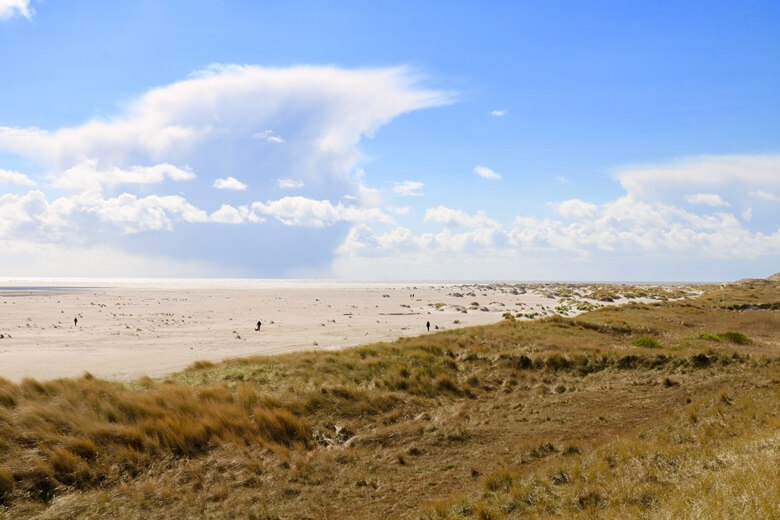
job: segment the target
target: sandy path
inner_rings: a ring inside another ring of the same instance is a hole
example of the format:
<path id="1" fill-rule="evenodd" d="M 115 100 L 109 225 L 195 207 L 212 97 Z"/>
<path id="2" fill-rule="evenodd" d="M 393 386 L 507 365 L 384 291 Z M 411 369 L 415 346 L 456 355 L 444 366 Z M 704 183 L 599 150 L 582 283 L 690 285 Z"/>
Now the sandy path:
<path id="1" fill-rule="evenodd" d="M 259 354 L 269 354 L 305 349 L 343 347 L 425 333 L 425 321 L 430 321 L 432 330 L 498 322 L 507 310 L 527 312 L 556 306 L 556 301 L 530 289 L 524 294 L 513 294 L 505 287 L 437 285 L 268 282 L 258 281 L 217 281 L 189 284 L 177 281 L 113 282 L 73 282 L 0 281 L 0 377 L 16 381 L 28 376 L 41 379 L 76 376 L 88 371 L 97 376 L 114 379 L 129 379 L 143 375 L 158 376 L 181 369 L 197 360 L 216 360 Z M 263 323 L 260 333 L 253 330 L 259 319 Z M 74 326 L 73 317 L 78 317 L 78 326 Z"/>

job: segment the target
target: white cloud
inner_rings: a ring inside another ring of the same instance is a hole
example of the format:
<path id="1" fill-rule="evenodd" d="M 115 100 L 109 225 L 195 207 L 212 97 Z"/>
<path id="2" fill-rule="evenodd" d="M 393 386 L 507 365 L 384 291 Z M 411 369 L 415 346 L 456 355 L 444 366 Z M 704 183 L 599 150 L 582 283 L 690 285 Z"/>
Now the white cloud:
<path id="1" fill-rule="evenodd" d="M 154 184 L 163 182 L 166 177 L 174 181 L 183 181 L 195 179 L 195 174 L 188 168 L 179 168 L 167 163 L 158 164 L 151 166 L 130 166 L 126 168 L 112 167 L 99 168 L 97 159 L 89 159 L 66 170 L 61 174 L 54 174 L 49 176 L 53 187 L 60 188 L 77 192 L 98 191 L 124 184 Z"/>
<path id="2" fill-rule="evenodd" d="M 36 182 L 31 179 L 26 175 L 22 173 L 10 170 L 2 169 L 0 167 L 0 185 L 8 184 L 12 184 L 26 186 L 35 186 Z"/>
<path id="3" fill-rule="evenodd" d="M 498 173 L 487 167 L 478 165 L 474 168 L 474 172 L 479 176 L 486 179 L 495 180 L 499 180 L 503 177 Z"/>
<path id="4" fill-rule="evenodd" d="M 365 223 L 353 227 L 337 252 L 344 257 L 379 257 L 384 256 L 395 257 L 406 254 L 415 254 L 423 256 L 441 254 L 450 255 L 454 253 L 465 254 L 492 254 L 499 248 L 506 246 L 506 235 L 503 230 L 492 228 L 479 228 L 459 233 L 453 233 L 446 229 L 438 233 L 428 233 L 417 235 L 407 228 L 397 227 L 383 233 L 377 233 Z M 465 256 L 459 256 L 457 260 L 463 260 Z"/>
<path id="5" fill-rule="evenodd" d="M 71 197 L 62 197 L 49 202 L 43 192 L 35 190 L 23 195 L 7 194 L 0 197 L 0 238 L 21 240 L 84 243 L 104 233 L 132 234 L 153 230 L 172 230 L 175 222 L 206 222 L 209 218 L 204 211 L 194 206 L 178 195 L 166 196 L 153 195 L 141 197 L 126 193 L 105 199 L 95 192 L 80 193 Z"/>
<path id="6" fill-rule="evenodd" d="M 750 195 L 757 198 L 768 201 L 773 201 L 775 202 L 780 201 L 780 196 L 774 194 L 770 192 L 762 190 L 750 191 Z"/>
<path id="7" fill-rule="evenodd" d="M 694 176 L 684 183 L 669 179 L 667 187 L 688 190 L 690 201 L 696 205 L 690 211 L 661 200 L 646 200 L 645 179 L 634 177 L 642 182 L 628 185 L 640 192 L 627 192 L 614 200 L 598 203 L 575 199 L 548 203 L 555 215 L 552 219 L 518 215 L 509 225 L 503 225 L 481 212 L 474 214 L 444 206 L 427 209 L 424 221 L 442 226 L 439 232 L 414 233 L 410 228 L 399 227 L 383 230 L 364 224 L 354 226 L 338 251 L 334 270 L 355 277 L 371 277 L 372 268 L 387 277 L 393 271 L 399 279 L 411 268 L 416 276 L 434 278 L 477 278 L 489 272 L 491 277 L 521 279 L 532 276 L 575 279 L 584 276 L 604 276 L 613 269 L 616 277 L 635 276 L 638 268 L 644 273 L 665 271 L 666 275 L 708 279 L 702 265 L 717 266 L 713 272 L 720 273 L 724 265 L 771 265 L 780 254 L 780 224 L 764 232 L 748 228 L 754 213 L 749 207 L 736 214 L 724 210 L 726 200 L 705 190 L 713 186 L 712 179 Z M 740 177 L 728 169 L 714 185 L 733 187 L 735 199 L 748 193 L 763 200 L 773 200 L 774 194 L 766 188 L 779 182 L 773 176 L 755 173 Z M 670 163 L 669 168 L 678 168 L 680 164 L 700 164 L 692 160 Z M 742 158 L 744 164 L 766 164 L 765 161 Z M 708 165 L 719 163 L 715 158 L 708 158 Z M 532 266 L 533 270 L 517 270 L 521 266 Z M 665 172 L 665 165 L 657 165 L 656 170 Z M 725 163 L 730 164 L 734 158 L 726 156 Z M 676 195 L 669 200 L 681 199 Z"/>
<path id="8" fill-rule="evenodd" d="M 30 5 L 30 0 L 0 0 L 0 20 L 10 19 L 18 15 L 28 19 L 31 19 L 34 12 Z"/>
<path id="9" fill-rule="evenodd" d="M 226 204 L 222 204 L 220 208 L 211 214 L 209 220 L 212 222 L 227 224 L 241 224 L 249 222 L 254 223 L 260 223 L 265 222 L 265 218 L 261 217 L 251 210 L 248 206 L 244 205 L 237 207 Z"/>
<path id="10" fill-rule="evenodd" d="M 400 114 L 453 102 L 454 94 L 424 87 L 418 74 L 406 67 L 348 69 L 323 66 L 299 66 L 283 68 L 215 64 L 183 80 L 146 91 L 109 117 L 92 119 L 76 126 L 49 129 L 0 127 L 0 152 L 24 158 L 49 174 L 47 186 L 16 199 L 4 197 L 0 200 L 0 238 L 79 245 L 102 243 L 130 244 L 154 255 L 158 251 L 175 251 L 180 240 L 141 239 L 123 242 L 122 236 L 150 230 L 172 230 L 183 224 L 208 223 L 238 224 L 273 220 L 291 226 L 327 226 L 347 222 L 376 222 L 388 225 L 393 219 L 382 211 L 379 192 L 353 173 L 363 158 L 358 145 Z M 232 207 L 214 199 L 206 210 L 188 201 L 183 194 L 171 195 L 170 181 L 193 180 L 191 192 L 201 197 L 216 197 L 202 188 L 213 185 L 214 179 L 198 180 L 206 172 L 220 172 L 216 187 L 245 186 L 248 192 L 277 181 L 279 171 L 288 179 L 305 184 L 306 196 Z M 345 230 L 339 225 L 303 256 L 288 248 L 288 256 L 272 263 L 304 271 L 314 262 L 319 267 L 327 263 Z M 198 227 L 204 242 L 226 236 L 224 226 Z M 289 229 L 283 239 L 293 245 L 308 235 L 308 231 Z M 191 258 L 199 251 L 182 247 L 181 254 Z M 248 273 L 257 268 L 248 259 L 242 264 Z M 48 190 L 70 190 L 66 197 Z M 329 203 L 328 199 L 342 199 L 342 204 Z M 213 256 L 204 246 L 203 258 Z M 263 245 L 250 246 L 262 252 Z"/>
<path id="11" fill-rule="evenodd" d="M 243 191 L 248 188 L 247 184 L 240 181 L 233 177 L 229 177 L 225 178 L 219 178 L 214 181 L 213 187 L 220 190 Z"/>
<path id="12" fill-rule="evenodd" d="M 362 205 L 368 207 L 376 207 L 380 205 L 381 197 L 378 189 L 367 187 L 361 182 L 357 182 L 357 191 L 358 195 L 356 199 Z"/>
<path id="13" fill-rule="evenodd" d="M 570 181 L 567 177 L 563 176 L 556 176 L 555 179 L 558 183 L 563 184 L 568 184 Z"/>
<path id="14" fill-rule="evenodd" d="M 410 213 L 410 208 L 406 206 L 402 207 L 392 206 L 388 206 L 387 205 L 386 210 L 396 215 L 402 216 L 407 215 Z"/>
<path id="15" fill-rule="evenodd" d="M 402 182 L 395 182 L 393 187 L 393 191 L 398 194 L 404 196 L 420 196 L 423 194 L 419 191 L 424 188 L 424 183 L 416 181 L 406 180 Z"/>
<path id="16" fill-rule="evenodd" d="M 646 200 L 663 197 L 670 190 L 687 190 L 692 187 L 710 190 L 717 188 L 735 188 L 747 190 L 780 188 L 780 155 L 728 155 L 726 156 L 705 156 L 682 159 L 669 163 L 623 168 L 618 170 L 617 177 L 620 183 L 629 195 Z"/>
<path id="17" fill-rule="evenodd" d="M 723 199 L 719 194 L 707 193 L 701 193 L 697 194 L 686 195 L 685 199 L 688 203 L 706 205 L 714 207 L 725 207 L 729 206 L 729 203 Z"/>
<path id="18" fill-rule="evenodd" d="M 597 212 L 597 205 L 577 199 L 564 200 L 566 201 L 548 203 L 548 205 L 552 207 L 556 213 L 565 218 L 580 219 L 593 218 Z"/>
<path id="19" fill-rule="evenodd" d="M 429 208 L 425 213 L 424 220 L 428 222 L 434 222 L 446 227 L 464 227 L 475 228 L 480 227 L 501 229 L 501 225 L 496 221 L 485 216 L 482 211 L 478 211 L 476 214 L 472 215 L 464 211 L 450 208 L 441 205 L 434 208 Z"/>
<path id="20" fill-rule="evenodd" d="M 429 214 L 426 220 L 441 223 L 444 227 L 462 226 L 468 229 L 455 234 L 446 228 L 438 233 L 415 234 L 407 228 L 396 228 L 386 232 L 377 232 L 366 225 L 355 226 L 339 249 L 339 266 L 356 265 L 355 260 L 364 257 L 406 258 L 411 264 L 428 265 L 442 265 L 452 262 L 476 266 L 470 271 L 459 270 L 461 277 L 485 276 L 484 265 L 478 265 L 487 259 L 504 259 L 508 264 L 498 266 L 504 272 L 510 272 L 510 264 L 529 258 L 560 258 L 561 252 L 570 252 L 569 261 L 580 259 L 602 259 L 635 257 L 644 261 L 650 258 L 663 259 L 679 253 L 697 259 L 705 258 L 749 260 L 764 256 L 780 254 L 780 229 L 770 235 L 745 229 L 732 214 L 719 214 L 702 217 L 665 205 L 637 205 L 629 197 L 622 198 L 597 207 L 597 214 L 591 218 L 568 224 L 557 220 L 517 217 L 506 229 L 483 215 L 473 216 L 451 209 Z"/>
<path id="21" fill-rule="evenodd" d="M 349 70 L 332 67 L 301 66 L 285 68 L 266 68 L 254 66 L 216 65 L 191 75 L 188 79 L 150 90 L 128 105 L 124 112 L 110 119 L 94 119 L 78 126 L 49 131 L 33 128 L 0 127 L 0 148 L 64 169 L 95 157 L 102 164 L 121 166 L 141 162 L 187 163 L 200 170 L 200 163 L 224 155 L 225 147 L 237 143 L 245 143 L 232 154 L 231 161 L 242 171 L 257 170 L 257 164 L 270 158 L 266 147 L 250 147 L 246 137 L 258 134 L 257 129 L 273 127 L 286 137 L 288 146 L 282 147 L 271 157 L 284 160 L 288 171 L 296 170 L 324 177 L 346 175 L 361 157 L 355 145 L 364 137 L 370 137 L 383 125 L 402 113 L 449 103 L 454 98 L 450 93 L 421 88 L 415 75 L 403 67 Z"/>
<path id="22" fill-rule="evenodd" d="M 502 117 L 506 115 L 508 111 L 501 109 L 495 109 L 490 112 L 490 116 L 491 115 L 495 117 Z"/>
<path id="23" fill-rule="evenodd" d="M 329 200 L 316 200 L 298 196 L 294 196 L 264 203 L 258 202 L 253 203 L 251 208 L 254 213 L 273 217 L 284 224 L 290 226 L 315 227 L 325 227 L 341 221 L 352 222 L 361 222 L 374 221 L 387 224 L 392 223 L 392 219 L 376 208 L 367 208 L 352 206 L 346 206 L 341 203 L 334 205 Z"/>
<path id="24" fill-rule="evenodd" d="M 291 189 L 300 188 L 304 187 L 304 183 L 302 181 L 291 179 L 277 179 L 278 186 L 282 189 Z"/>
<path id="25" fill-rule="evenodd" d="M 253 134 L 253 138 L 266 141 L 267 142 L 277 144 L 285 143 L 287 141 L 280 136 L 274 134 L 273 130 L 264 130 L 264 131 Z"/>

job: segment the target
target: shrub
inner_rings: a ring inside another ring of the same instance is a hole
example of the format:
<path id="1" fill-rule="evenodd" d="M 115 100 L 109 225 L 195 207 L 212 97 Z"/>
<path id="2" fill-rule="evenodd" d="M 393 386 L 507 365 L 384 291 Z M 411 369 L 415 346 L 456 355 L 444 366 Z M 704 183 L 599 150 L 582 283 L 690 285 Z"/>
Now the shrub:
<path id="1" fill-rule="evenodd" d="M 444 374 L 441 374 L 435 378 L 434 385 L 435 389 L 439 392 L 449 392 L 457 395 L 461 395 L 461 391 L 456 382 L 448 375 Z"/>
<path id="2" fill-rule="evenodd" d="M 736 331 L 728 331 L 717 335 L 719 339 L 720 339 L 736 344 L 740 345 L 744 345 L 752 343 L 752 340 L 744 334 Z"/>
<path id="3" fill-rule="evenodd" d="M 485 490 L 490 492 L 503 491 L 507 491 L 511 488 L 513 481 L 512 475 L 509 470 L 504 468 L 496 471 L 493 473 L 485 477 L 482 483 Z"/>
<path id="4" fill-rule="evenodd" d="M 213 368 L 215 365 L 213 362 L 205 360 L 200 360 L 194 362 L 185 369 L 188 371 L 194 371 L 201 370 L 209 368 Z"/>
<path id="5" fill-rule="evenodd" d="M 711 366 L 713 359 L 703 353 L 699 353 L 691 357 L 690 361 L 693 366 L 697 368 L 705 368 Z"/>
<path id="6" fill-rule="evenodd" d="M 632 343 L 633 345 L 638 347 L 653 348 L 661 348 L 662 346 L 660 342 L 657 339 L 650 336 L 643 336 L 635 339 Z"/>
<path id="7" fill-rule="evenodd" d="M 559 354 L 555 353 L 550 356 L 545 360 L 545 364 L 548 369 L 556 371 L 570 369 L 572 366 L 572 362 L 567 358 Z"/>
<path id="8" fill-rule="evenodd" d="M 311 434 L 309 429 L 305 422 L 288 411 L 284 409 L 275 409 L 255 408 L 253 415 L 258 428 L 263 438 L 272 443 L 291 447 L 297 443 L 302 443 L 307 446 L 311 438 Z"/>

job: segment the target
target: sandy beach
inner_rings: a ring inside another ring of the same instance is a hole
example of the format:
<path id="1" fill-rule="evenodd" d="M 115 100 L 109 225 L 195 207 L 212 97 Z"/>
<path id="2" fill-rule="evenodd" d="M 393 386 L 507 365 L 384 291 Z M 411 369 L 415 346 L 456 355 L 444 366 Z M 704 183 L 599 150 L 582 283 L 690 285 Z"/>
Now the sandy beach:
<path id="1" fill-rule="evenodd" d="M 299 281 L 233 280 L 16 280 L 0 281 L 0 377 L 15 381 L 28 377 L 43 379 L 78 376 L 87 371 L 98 377 L 123 380 L 144 376 L 161 376 L 183 368 L 198 360 L 216 361 L 228 358 L 312 349 L 333 349 L 427 333 L 426 322 L 431 322 L 431 331 L 498 322 L 508 310 L 515 315 L 552 313 L 563 299 L 552 296 L 549 286 L 473 285 L 468 284 L 352 283 Z M 255 331 L 257 321 L 262 321 L 261 331 Z"/>

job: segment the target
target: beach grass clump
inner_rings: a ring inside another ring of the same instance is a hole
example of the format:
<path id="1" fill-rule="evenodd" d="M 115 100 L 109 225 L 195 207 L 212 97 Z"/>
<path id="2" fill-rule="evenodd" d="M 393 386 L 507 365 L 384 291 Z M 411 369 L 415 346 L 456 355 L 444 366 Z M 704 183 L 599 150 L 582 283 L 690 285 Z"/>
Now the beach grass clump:
<path id="1" fill-rule="evenodd" d="M 752 343 L 751 339 L 743 333 L 735 331 L 729 331 L 717 334 L 717 337 L 721 340 L 729 342 L 734 344 L 741 345 L 747 345 Z"/>
<path id="2" fill-rule="evenodd" d="M 721 341 L 721 337 L 717 334 L 705 333 L 698 333 L 694 335 L 694 338 L 709 341 L 719 342 Z"/>
<path id="3" fill-rule="evenodd" d="M 306 421 L 289 409 L 265 405 L 260 397 L 243 387 L 237 398 L 234 391 L 224 385 L 213 384 L 199 388 L 164 383 L 146 391 L 135 391 L 90 377 L 41 383 L 27 378 L 17 386 L 3 384 L 3 391 L 13 397 L 13 407 L 0 418 L 3 443 L 0 452 L 0 484 L 3 500 L 8 501 L 15 488 L 6 482 L 20 482 L 19 490 L 45 501 L 60 489 L 71 488 L 84 489 L 133 476 L 133 467 L 141 467 L 156 459 L 168 457 L 176 458 L 200 456 L 225 443 L 272 445 L 304 449 L 310 445 L 312 436 Z"/>
<path id="4" fill-rule="evenodd" d="M 662 348 L 661 343 L 655 338 L 651 336 L 642 336 L 637 338 L 632 341 L 632 345 L 639 347 L 650 348 Z"/>
<path id="5" fill-rule="evenodd" d="M 743 333 L 736 331 L 729 331 L 715 334 L 709 333 L 699 333 L 694 335 L 695 339 L 700 339 L 708 341 L 719 342 L 723 341 L 738 345 L 748 345 L 754 342 L 747 336 Z"/>

